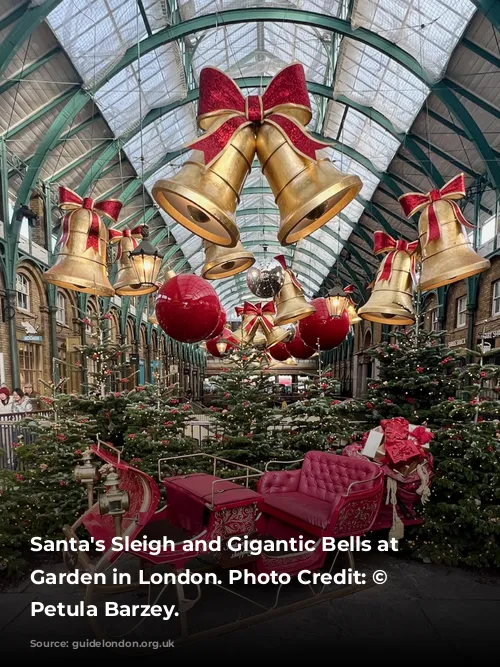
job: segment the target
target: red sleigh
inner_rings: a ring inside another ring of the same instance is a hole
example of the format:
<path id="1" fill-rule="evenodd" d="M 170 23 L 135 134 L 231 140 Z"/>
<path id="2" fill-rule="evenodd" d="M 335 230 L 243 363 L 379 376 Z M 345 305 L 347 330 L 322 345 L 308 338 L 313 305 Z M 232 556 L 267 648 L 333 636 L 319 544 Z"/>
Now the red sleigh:
<path id="1" fill-rule="evenodd" d="M 94 575 L 116 572 L 118 564 L 126 569 L 123 577 L 112 585 L 95 581 L 85 587 L 85 605 L 97 605 L 105 595 L 125 596 L 124 603 L 130 604 L 130 596 L 142 587 L 135 569 L 152 572 L 154 566 L 161 566 L 176 574 L 189 571 L 188 563 L 197 557 L 212 559 L 211 567 L 219 570 L 223 567 L 244 568 L 258 576 L 268 573 L 286 573 L 292 576 L 305 569 L 315 571 L 323 567 L 327 555 L 322 548 L 322 537 L 340 538 L 361 535 L 370 531 L 377 517 L 383 493 L 383 478 L 378 466 L 372 463 L 321 452 L 308 452 L 300 469 L 277 472 L 263 471 L 205 454 L 197 454 L 163 459 L 158 462 L 158 475 L 167 497 L 166 505 L 160 507 L 160 493 L 157 482 L 150 476 L 121 460 L 119 451 L 100 441 L 91 451 L 107 466 L 105 483 L 108 488 L 74 525 L 63 529 L 67 540 L 73 539 L 79 544 L 78 535 L 84 528 L 94 541 L 101 540 L 105 548 L 95 563 L 82 551 L 67 551 L 66 562 L 69 568 L 83 570 Z M 243 552 L 240 558 L 224 560 L 227 551 L 224 546 L 229 538 L 238 536 L 270 540 L 286 540 L 300 536 L 314 544 L 314 549 L 305 551 L 284 551 L 254 555 Z M 195 595 L 188 596 L 183 584 L 176 581 L 171 587 L 164 585 L 155 598 L 149 583 L 148 598 L 151 604 L 159 604 L 160 596 L 171 591 L 181 624 L 181 640 L 188 638 L 187 614 L 201 598 L 201 586 L 194 583 Z M 210 472 L 163 477 L 162 471 L 166 465 L 191 457 L 205 458 L 211 468 Z M 121 626 L 117 632 L 107 627 L 104 613 L 88 618 L 96 634 L 103 639 L 116 639 L 128 635 Z M 244 474 L 224 480 L 216 474 L 219 463 L 241 467 Z M 216 582 L 216 586 L 267 609 L 276 609 L 281 588 L 272 589 L 274 603 L 267 607 Z M 128 538 L 129 545 L 136 541 L 136 548 L 116 552 L 112 542 L 115 537 Z M 203 546 L 217 537 L 223 546 L 221 553 L 207 554 Z M 168 546 L 153 550 L 148 547 L 149 541 L 168 539 Z M 142 621 L 135 619 L 130 632 L 137 630 Z M 258 479 L 257 490 L 249 489 L 251 481 Z M 349 552 L 350 566 L 355 565 Z"/>

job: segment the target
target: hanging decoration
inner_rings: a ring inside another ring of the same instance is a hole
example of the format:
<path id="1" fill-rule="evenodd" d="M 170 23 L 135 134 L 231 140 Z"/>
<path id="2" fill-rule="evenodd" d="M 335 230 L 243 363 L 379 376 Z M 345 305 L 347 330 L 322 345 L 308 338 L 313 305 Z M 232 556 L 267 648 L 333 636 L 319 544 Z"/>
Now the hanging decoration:
<path id="1" fill-rule="evenodd" d="M 158 277 L 164 254 L 154 247 L 149 240 L 149 229 L 147 225 L 141 225 L 142 242 L 133 249 L 128 254 L 135 276 L 135 282 L 144 293 L 152 293 L 157 291 L 158 287 Z"/>
<path id="2" fill-rule="evenodd" d="M 284 282 L 279 292 L 275 298 L 276 314 L 275 325 L 284 325 L 296 322 L 315 312 L 313 306 L 306 301 L 303 289 L 292 270 L 287 267 L 285 255 L 279 255 L 274 258 L 282 267 L 284 272 Z"/>
<path id="3" fill-rule="evenodd" d="M 309 359 L 316 353 L 316 349 L 305 344 L 302 338 L 298 329 L 297 329 L 294 334 L 293 338 L 290 342 L 286 343 L 286 348 L 290 356 L 296 359 L 305 360 Z"/>
<path id="4" fill-rule="evenodd" d="M 222 334 L 212 338 L 206 342 L 205 347 L 208 353 L 217 358 L 222 358 L 230 351 L 238 347 L 238 341 L 235 337 L 230 329 L 225 328 Z"/>
<path id="5" fill-rule="evenodd" d="M 347 310 L 350 302 L 349 298 L 342 285 L 339 279 L 335 279 L 333 288 L 329 291 L 325 300 L 328 312 L 331 318 L 341 317 Z"/>
<path id="6" fill-rule="evenodd" d="M 130 258 L 130 252 L 137 248 L 140 239 L 142 239 L 142 227 L 139 226 L 133 229 L 120 230 L 114 229 L 109 229 L 110 243 L 118 245 L 115 260 L 118 264 L 118 271 L 113 286 L 118 296 L 138 296 L 150 293 L 153 291 L 149 285 L 144 286 L 138 282 L 136 271 Z"/>
<path id="7" fill-rule="evenodd" d="M 348 313 L 350 326 L 351 326 L 361 321 L 362 319 L 358 314 L 356 309 L 356 305 L 350 295 L 354 293 L 355 289 L 354 285 L 348 285 L 344 287 L 344 292 L 348 297 L 349 303 L 347 307 L 347 311 Z"/>
<path id="8" fill-rule="evenodd" d="M 239 240 L 233 249 L 220 246 L 205 240 L 204 244 L 205 254 L 205 263 L 202 269 L 202 276 L 207 280 L 214 280 L 223 279 L 240 273 L 250 268 L 255 262 L 255 258 L 253 254 L 245 249 Z"/>
<path id="9" fill-rule="evenodd" d="M 397 241 L 384 232 L 376 231 L 374 235 L 374 255 L 387 254 L 383 259 L 376 276 L 372 292 L 368 300 L 358 311 L 359 317 L 366 320 L 392 325 L 403 325 L 415 323 L 415 316 L 413 302 L 413 287 L 415 280 L 414 274 L 418 241 L 410 242 L 402 240 Z"/>
<path id="10" fill-rule="evenodd" d="M 269 347 L 268 352 L 271 358 L 276 361 L 283 362 L 287 361 L 290 357 L 290 354 L 285 343 L 278 343 Z"/>
<path id="11" fill-rule="evenodd" d="M 275 258 L 267 257 L 267 246 L 263 246 L 264 252 L 264 260 L 253 266 L 246 274 L 246 284 L 251 293 L 260 298 L 266 299 L 273 298 L 281 289 L 285 280 L 285 272 L 282 265 Z"/>
<path id="12" fill-rule="evenodd" d="M 219 325 L 221 306 L 217 295 L 212 285 L 199 276 L 188 274 L 175 275 L 174 271 L 167 271 L 165 275 L 165 282 L 158 292 L 156 304 L 156 315 L 160 326 L 167 335 L 177 341 L 187 343 L 193 343 L 211 339 L 213 333 Z"/>
<path id="13" fill-rule="evenodd" d="M 262 96 L 252 95 L 245 98 L 234 81 L 222 72 L 212 67 L 202 68 L 197 124 L 206 133 L 188 145 L 196 151 L 177 175 L 171 179 L 157 181 L 153 189 L 153 196 L 160 206 L 177 221 L 199 236 L 220 245 L 234 247 L 238 239 L 235 211 L 246 178 L 250 170 L 256 147 L 263 172 L 274 194 L 281 218 L 278 239 L 282 245 L 290 245 L 304 238 L 326 223 L 352 201 L 362 188 L 360 177 L 341 174 L 327 159 L 316 160 L 316 151 L 330 146 L 312 138 L 305 128 L 312 117 L 304 70 L 301 64 L 294 64 L 285 68 L 274 77 Z"/>
<path id="14" fill-rule="evenodd" d="M 220 309 L 220 313 L 218 322 L 214 330 L 211 335 L 211 339 L 216 338 L 222 335 L 226 325 L 227 317 L 225 309 L 224 309 L 221 304 Z"/>
<path id="15" fill-rule="evenodd" d="M 419 238 L 422 257 L 421 275 L 418 289 L 424 292 L 458 281 L 487 270 L 490 266 L 490 262 L 475 252 L 464 229 L 475 227 L 466 220 L 456 201 L 466 196 L 464 173 L 461 173 L 452 179 L 440 189 L 433 190 L 426 194 L 411 192 L 400 197 L 399 201 L 406 216 L 410 219 L 416 212 L 421 212 L 419 220 Z"/>
<path id="16" fill-rule="evenodd" d="M 102 215 L 116 223 L 123 204 L 115 199 L 96 202 L 90 198 L 82 198 L 76 192 L 61 186 L 59 190 L 59 207 L 66 213 L 62 225 L 62 235 L 58 245 L 59 249 L 55 263 L 43 275 L 43 281 L 69 290 L 93 294 L 97 296 L 108 297 L 113 296 L 115 292 L 108 278 L 107 271 L 107 247 L 109 239 L 108 230 L 102 219 Z"/>
<path id="17" fill-rule="evenodd" d="M 349 317 L 345 310 L 340 317 L 332 317 L 329 312 L 327 303 L 325 298 L 320 297 L 313 300 L 312 303 L 315 309 L 315 313 L 300 321 L 298 327 L 301 337 L 305 344 L 317 350 L 329 350 L 334 348 L 341 344 L 346 337 L 349 331 Z"/>
<path id="18" fill-rule="evenodd" d="M 290 334 L 285 328 L 274 326 L 275 308 L 273 302 L 269 302 L 263 305 L 261 303 L 253 304 L 246 301 L 242 306 L 235 308 L 236 314 L 242 318 L 242 323 L 240 329 L 234 333 L 241 345 L 252 344 L 257 347 L 268 347 L 283 341 L 289 338 Z"/>

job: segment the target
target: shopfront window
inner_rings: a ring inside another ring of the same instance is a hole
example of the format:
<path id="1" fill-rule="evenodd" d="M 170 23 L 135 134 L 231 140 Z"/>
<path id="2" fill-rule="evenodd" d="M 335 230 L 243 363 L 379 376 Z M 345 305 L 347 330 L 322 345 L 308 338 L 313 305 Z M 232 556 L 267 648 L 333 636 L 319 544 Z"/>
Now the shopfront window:
<path id="1" fill-rule="evenodd" d="M 64 294 L 58 290 L 56 297 L 56 303 L 57 309 L 56 316 L 56 320 L 58 324 L 65 325 L 66 323 L 66 300 Z"/>
<path id="2" fill-rule="evenodd" d="M 32 384 L 35 391 L 40 391 L 39 380 L 42 375 L 42 346 L 30 343 L 19 343 L 19 359 L 21 386 L 28 384 Z"/>
<path id="3" fill-rule="evenodd" d="M 492 306 L 492 316 L 500 315 L 500 280 L 495 281 L 492 286 L 493 287 Z"/>
<path id="4" fill-rule="evenodd" d="M 467 298 L 468 297 L 464 296 L 457 299 L 456 306 L 457 310 L 456 311 L 456 327 L 458 328 L 465 327 L 467 319 L 466 314 Z"/>

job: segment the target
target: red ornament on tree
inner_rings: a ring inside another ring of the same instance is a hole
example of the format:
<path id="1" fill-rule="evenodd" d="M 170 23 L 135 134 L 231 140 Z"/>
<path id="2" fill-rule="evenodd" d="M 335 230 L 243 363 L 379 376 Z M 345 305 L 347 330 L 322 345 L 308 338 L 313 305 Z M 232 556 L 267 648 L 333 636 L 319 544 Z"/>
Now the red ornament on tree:
<path id="1" fill-rule="evenodd" d="M 298 329 L 297 329 L 293 338 L 290 342 L 285 345 L 289 355 L 295 358 L 304 360 L 308 359 L 312 357 L 316 350 L 310 347 L 305 344 L 301 337 Z"/>
<path id="2" fill-rule="evenodd" d="M 269 354 L 274 360 L 283 362 L 290 358 L 290 354 L 287 347 L 284 343 L 278 343 L 272 346 L 267 349 Z"/>
<path id="3" fill-rule="evenodd" d="M 317 311 L 304 319 L 300 321 L 298 326 L 300 334 L 305 344 L 317 349 L 319 343 L 320 350 L 330 350 L 340 345 L 347 335 L 349 330 L 349 316 L 347 310 L 339 317 L 334 317 L 330 316 L 325 299 L 320 297 L 313 300 L 311 303 Z"/>
<path id="4" fill-rule="evenodd" d="M 223 335 L 225 324 L 226 326 L 226 312 L 221 305 L 219 319 L 217 325 L 215 329 L 210 336 L 210 340 L 215 339 Z"/>
<path id="5" fill-rule="evenodd" d="M 208 353 L 215 357 L 220 358 L 224 356 L 229 351 L 238 347 L 238 340 L 234 337 L 233 332 L 229 329 L 225 328 L 221 336 L 215 337 L 211 339 L 206 342 L 206 348 Z M 216 344 L 222 341 L 226 343 L 226 349 L 221 351 L 220 352 Z"/>
<path id="6" fill-rule="evenodd" d="M 156 315 L 160 326 L 167 335 L 177 341 L 187 343 L 193 343 L 212 338 L 212 333 L 218 325 L 221 311 L 221 305 L 216 292 L 209 282 L 198 276 L 187 274 L 176 275 L 169 271 L 165 277 L 166 281 L 158 293 L 156 303 Z"/>

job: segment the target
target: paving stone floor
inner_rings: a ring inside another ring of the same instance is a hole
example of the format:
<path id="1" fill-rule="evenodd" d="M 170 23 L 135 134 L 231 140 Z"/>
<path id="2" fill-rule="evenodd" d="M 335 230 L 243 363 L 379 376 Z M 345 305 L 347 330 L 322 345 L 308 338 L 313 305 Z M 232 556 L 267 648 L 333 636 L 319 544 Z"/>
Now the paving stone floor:
<path id="1" fill-rule="evenodd" d="M 152 660 L 165 660 L 165 656 L 183 659 L 207 659 L 234 663 L 242 659 L 249 660 L 298 658 L 311 664 L 338 659 L 361 660 L 383 659 L 418 665 L 429 664 L 435 658 L 450 660 L 454 664 L 469 664 L 471 660 L 498 660 L 500 649 L 500 573 L 474 573 L 458 569 L 424 564 L 384 554 L 372 553 L 359 556 L 356 562 L 358 569 L 370 573 L 377 569 L 386 570 L 388 579 L 386 584 L 367 588 L 348 596 L 328 601 L 227 634 L 187 646 L 159 650 L 138 660 L 152 664 Z M 74 603 L 81 598 L 81 589 L 34 585 L 27 580 L 14 590 L 0 594 L 0 655 L 4 658 L 11 655 L 49 658 L 86 657 L 104 653 L 115 659 L 109 649 L 92 647 L 72 649 L 72 642 L 85 642 L 94 638 L 86 619 L 31 617 L 31 601 L 40 600 L 48 604 L 62 602 Z M 250 614 L 247 603 L 216 588 L 205 589 L 198 607 L 198 618 L 216 625 L 233 621 Z M 272 600 L 273 591 L 259 585 L 250 592 L 241 588 L 236 590 L 263 602 Z M 30 648 L 30 641 L 62 641 L 69 641 L 68 648 Z M 171 634 L 166 623 L 159 634 L 145 634 L 143 639 L 168 640 Z M 51 566 L 51 571 L 63 571 L 60 566 Z"/>

